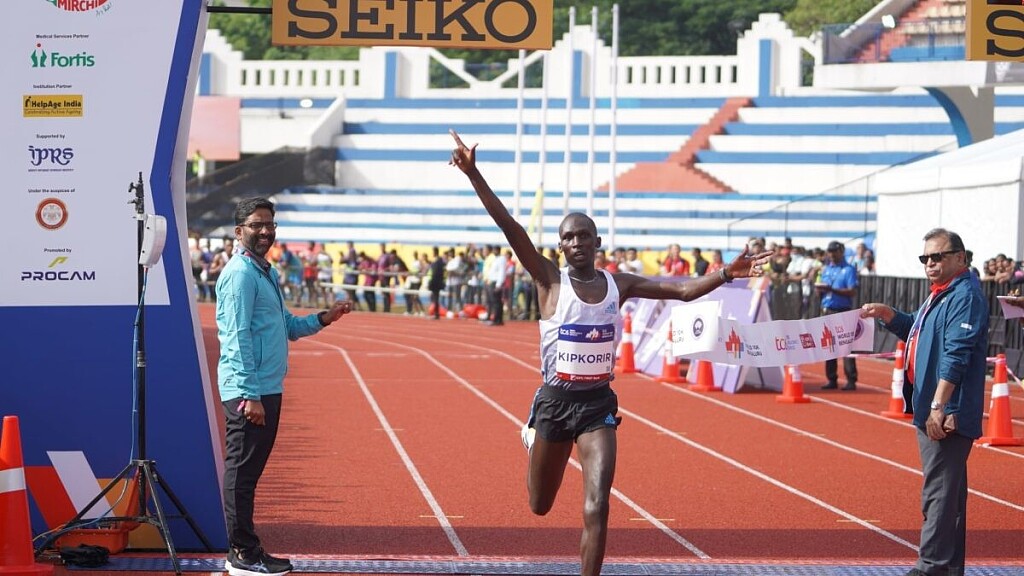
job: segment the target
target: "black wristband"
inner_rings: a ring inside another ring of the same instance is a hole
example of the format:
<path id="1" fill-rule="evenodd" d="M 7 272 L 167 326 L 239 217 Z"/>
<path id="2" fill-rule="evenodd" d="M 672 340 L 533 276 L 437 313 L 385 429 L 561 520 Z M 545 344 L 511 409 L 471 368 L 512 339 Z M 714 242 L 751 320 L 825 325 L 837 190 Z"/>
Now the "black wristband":
<path id="1" fill-rule="evenodd" d="M 322 327 L 327 327 L 328 325 L 324 320 L 324 316 L 327 312 L 322 311 L 318 313 L 317 314 L 317 319 L 319 323 Z"/>
<path id="2" fill-rule="evenodd" d="M 733 281 L 733 277 L 729 275 L 726 269 L 723 268 L 719 270 L 719 275 L 723 282 L 724 283 L 730 283 Z"/>

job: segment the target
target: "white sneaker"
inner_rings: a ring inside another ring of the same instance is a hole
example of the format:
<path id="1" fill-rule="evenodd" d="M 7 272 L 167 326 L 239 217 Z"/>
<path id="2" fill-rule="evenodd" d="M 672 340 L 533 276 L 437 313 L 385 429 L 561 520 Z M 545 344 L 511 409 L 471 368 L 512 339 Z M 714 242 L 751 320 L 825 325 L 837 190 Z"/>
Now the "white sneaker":
<path id="1" fill-rule="evenodd" d="M 524 446 L 528 452 L 530 451 L 534 442 L 536 434 L 536 429 L 528 427 L 528 424 L 523 426 L 521 430 L 521 439 Z"/>

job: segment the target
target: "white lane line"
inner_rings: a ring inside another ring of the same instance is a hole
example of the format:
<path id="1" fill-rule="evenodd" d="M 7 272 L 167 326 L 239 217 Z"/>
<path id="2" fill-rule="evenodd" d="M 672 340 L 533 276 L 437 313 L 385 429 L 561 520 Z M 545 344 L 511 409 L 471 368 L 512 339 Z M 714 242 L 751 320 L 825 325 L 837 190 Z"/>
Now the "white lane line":
<path id="1" fill-rule="evenodd" d="M 870 417 L 908 428 L 914 428 L 913 424 L 905 420 L 888 418 L 876 413 L 849 406 L 819 397 L 810 395 L 808 396 L 812 401 L 825 404 L 834 407 Z M 1024 459 L 1024 453 L 1019 453 L 995 446 L 980 445 L 975 445 L 974 449 L 986 449 L 1000 454 L 1022 459 Z"/>
<path id="2" fill-rule="evenodd" d="M 446 373 L 453 379 L 509 420 L 515 424 L 518 431 L 525 423 L 519 419 L 487 395 L 481 392 L 469 382 L 438 361 L 432 356 L 419 348 L 384 340 L 345 335 L 345 337 L 360 340 L 382 343 L 411 350 L 425 358 Z M 670 538 L 688 550 L 702 560 L 709 560 L 711 557 L 680 535 L 617 489 L 612 487 L 611 494 Z M 538 373 L 539 370 L 497 350 L 493 350 L 469 344 L 459 343 L 465 346 L 491 351 L 525 366 Z M 569 462 L 575 469 L 583 471 L 580 463 L 574 458 L 570 458 Z"/>
<path id="3" fill-rule="evenodd" d="M 823 438 L 814 434 L 731 405 L 704 394 L 700 394 L 669 384 L 662 385 L 699 399 L 707 401 L 783 428 L 802 436 L 814 439 L 852 453 L 860 455 L 920 476 L 920 471 L 891 460 L 872 454 L 854 449 L 848 446 Z M 979 497 L 1016 510 L 1024 511 L 1024 506 L 1019 505 L 973 489 L 969 489 L 969 493 Z M 537 368 L 499 350 L 477 346 L 471 344 L 459 343 L 464 346 L 487 350 L 535 372 L 540 372 Z M 682 436 L 653 423 L 656 430 L 688 443 Z M 640 372 L 638 376 L 650 380 L 654 379 Z M 824 403 L 831 404 L 831 402 L 817 398 L 811 398 Z M 892 422 L 906 426 L 907 424 L 897 421 Z M 620 405 L 620 410 L 626 412 Z M 911 544 L 912 549 L 918 549 Z M 640 419 L 642 422 L 647 419 Z"/>
<path id="4" fill-rule="evenodd" d="M 754 419 L 779 427 L 795 434 L 821 442 L 838 449 L 858 455 L 877 462 L 889 465 L 903 471 L 917 475 L 921 474 L 920 470 L 902 464 L 877 455 L 862 451 L 841 443 L 822 437 L 818 435 L 772 419 L 708 396 L 701 394 L 670 384 L 661 384 L 669 389 L 685 394 L 691 397 L 703 400 Z M 1013 503 L 974 489 L 968 489 L 969 493 L 992 502 L 1023 512 L 1024 506 Z M 811 399 L 828 404 L 833 404 L 829 401 L 813 398 Z M 643 378 L 654 380 L 651 377 L 641 374 Z M 908 425 L 901 422 L 895 422 L 902 425 Z"/>
<path id="5" fill-rule="evenodd" d="M 456 552 L 461 557 L 468 557 L 469 553 L 459 538 L 444 512 L 406 451 L 386 417 L 367 386 L 360 372 L 351 359 L 347 351 L 340 347 L 315 340 L 309 341 L 339 352 L 350 369 L 365 397 L 407 469 Z"/>
<path id="6" fill-rule="evenodd" d="M 874 525 L 869 521 L 860 518 L 796 488 L 748 466 L 734 459 L 684 437 L 626 409 L 619 407 L 621 412 L 642 423 L 693 448 L 739 469 L 798 497 L 808 501 L 833 513 L 848 521 L 857 524 L 916 552 L 920 549 L 912 543 Z"/>

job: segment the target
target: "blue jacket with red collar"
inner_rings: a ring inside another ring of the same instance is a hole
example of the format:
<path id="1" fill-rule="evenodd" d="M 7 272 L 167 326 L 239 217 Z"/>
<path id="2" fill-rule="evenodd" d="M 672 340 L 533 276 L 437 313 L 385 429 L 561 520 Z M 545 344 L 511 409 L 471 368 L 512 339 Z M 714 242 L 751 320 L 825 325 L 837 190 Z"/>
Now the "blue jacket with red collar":
<path id="1" fill-rule="evenodd" d="M 905 398 L 913 410 L 915 426 L 924 429 L 939 379 L 947 380 L 956 386 L 945 408 L 946 414 L 957 414 L 959 434 L 974 439 L 982 436 L 989 308 L 977 278 L 967 270 L 954 279 L 947 288 L 936 294 L 927 310 L 919 309 L 918 314 L 925 313 L 917 338 L 914 362 L 914 381 L 905 383 Z M 882 325 L 903 340 L 907 340 L 916 316 L 898 310 L 892 321 Z"/>

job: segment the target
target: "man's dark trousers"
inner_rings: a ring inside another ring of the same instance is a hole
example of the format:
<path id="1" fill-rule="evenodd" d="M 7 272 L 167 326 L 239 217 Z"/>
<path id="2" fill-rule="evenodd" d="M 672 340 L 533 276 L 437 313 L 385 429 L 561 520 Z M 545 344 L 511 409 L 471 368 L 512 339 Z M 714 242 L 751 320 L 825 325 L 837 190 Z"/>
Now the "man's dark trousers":
<path id="1" fill-rule="evenodd" d="M 222 403 L 226 421 L 226 447 L 224 481 L 224 509 L 229 545 L 239 550 L 244 554 L 249 553 L 260 547 L 260 540 L 256 534 L 253 522 L 255 490 L 275 443 L 281 411 L 282 394 L 262 396 L 261 400 L 266 414 L 265 425 L 261 426 L 253 424 L 246 419 L 243 411 L 237 410 L 241 399 L 235 398 Z"/>
<path id="2" fill-rule="evenodd" d="M 928 574 L 942 574 L 950 576 L 962 576 L 965 564 L 966 524 L 968 490 L 967 475 L 967 462 L 973 443 L 971 439 L 954 433 L 939 441 L 932 441 L 923 430 L 917 428 L 917 437 L 923 472 L 922 507 L 924 521 L 922 525 L 919 558 L 915 567 Z"/>

